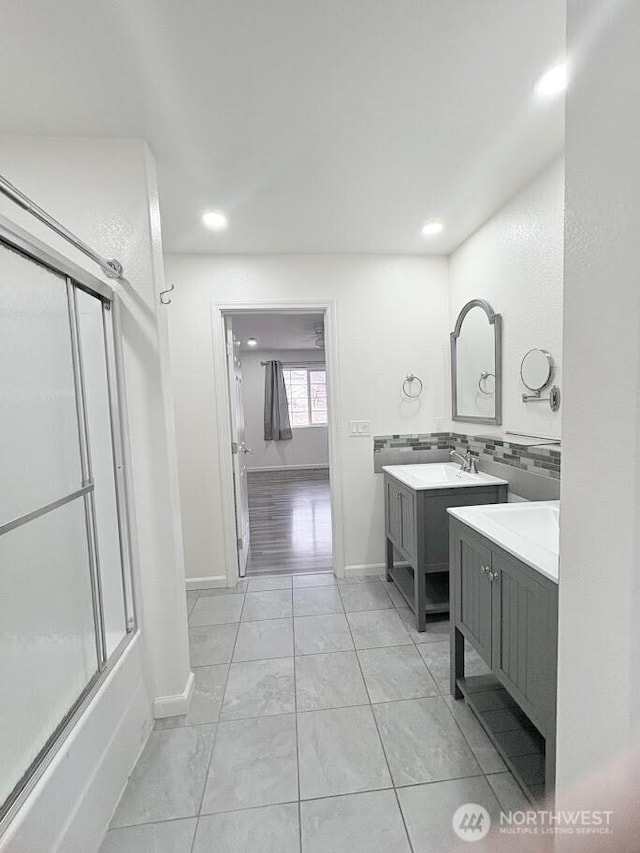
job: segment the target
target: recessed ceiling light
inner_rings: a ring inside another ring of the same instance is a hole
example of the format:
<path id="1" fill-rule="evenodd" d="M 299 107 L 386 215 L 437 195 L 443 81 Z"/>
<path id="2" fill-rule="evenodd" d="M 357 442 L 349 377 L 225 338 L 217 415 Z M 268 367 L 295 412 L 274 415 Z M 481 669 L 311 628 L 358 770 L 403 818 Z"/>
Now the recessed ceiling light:
<path id="1" fill-rule="evenodd" d="M 553 97 L 565 91 L 567 86 L 568 73 L 566 61 L 553 67 L 544 73 L 538 80 L 535 85 L 534 90 L 536 94 L 541 97 Z"/>
<path id="2" fill-rule="evenodd" d="M 212 210 L 204 213 L 202 217 L 202 220 L 205 226 L 210 229 L 216 231 L 224 230 L 228 226 L 228 221 L 225 214 L 218 210 Z"/>
<path id="3" fill-rule="evenodd" d="M 247 340 L 247 345 L 251 347 L 256 347 L 257 345 L 257 340 L 254 338 L 252 337 Z"/>
<path id="4" fill-rule="evenodd" d="M 442 232 L 444 227 L 443 223 L 439 221 L 435 220 L 431 220 L 424 225 L 421 230 L 422 235 L 427 237 L 434 236 Z"/>

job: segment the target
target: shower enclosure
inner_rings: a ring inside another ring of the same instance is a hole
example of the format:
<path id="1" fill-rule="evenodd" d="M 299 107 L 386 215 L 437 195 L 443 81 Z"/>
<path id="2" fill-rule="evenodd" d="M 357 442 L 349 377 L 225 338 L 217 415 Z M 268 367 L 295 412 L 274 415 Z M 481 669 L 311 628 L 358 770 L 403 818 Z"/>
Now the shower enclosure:
<path id="1" fill-rule="evenodd" d="M 0 830 L 5 826 L 123 651 L 136 628 L 133 595 L 119 399 L 120 374 L 112 288 L 19 231 L 0 222 Z"/>

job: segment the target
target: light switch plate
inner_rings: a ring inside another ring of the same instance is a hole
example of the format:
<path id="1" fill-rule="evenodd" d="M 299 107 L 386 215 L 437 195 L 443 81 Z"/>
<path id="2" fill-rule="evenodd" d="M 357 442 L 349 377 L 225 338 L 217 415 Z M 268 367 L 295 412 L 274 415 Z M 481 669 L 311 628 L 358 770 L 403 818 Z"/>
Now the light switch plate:
<path id="1" fill-rule="evenodd" d="M 350 421 L 350 437 L 365 437 L 371 435 L 371 422 L 366 420 L 360 421 Z"/>

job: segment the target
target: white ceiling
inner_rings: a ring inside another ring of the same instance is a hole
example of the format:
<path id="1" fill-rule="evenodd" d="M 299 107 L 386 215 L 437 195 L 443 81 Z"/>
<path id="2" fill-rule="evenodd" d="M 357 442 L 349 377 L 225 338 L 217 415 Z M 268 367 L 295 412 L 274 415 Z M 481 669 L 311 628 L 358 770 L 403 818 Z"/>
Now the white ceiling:
<path id="1" fill-rule="evenodd" d="M 165 249 L 171 252 L 313 252 L 444 253 L 454 248 L 563 148 L 563 103 L 539 103 L 531 95 L 536 77 L 563 56 L 565 0 L 224 0 L 4 0 L 0 36 L 0 132 L 17 134 L 140 137 L 148 141 L 158 160 Z M 221 208 L 229 215 L 230 227 L 223 235 L 206 232 L 199 219 L 206 208 Z M 427 241 L 419 233 L 424 220 L 441 217 L 447 225 L 442 235 Z"/>
<path id="2" fill-rule="evenodd" d="M 263 313 L 261 314 L 245 314 L 234 316 L 232 320 L 234 334 L 241 342 L 241 350 L 246 351 L 302 350 L 311 349 L 316 351 L 314 329 L 318 326 L 323 326 L 323 314 L 287 314 Z M 255 348 L 247 346 L 246 342 L 249 337 L 255 337 L 259 345 Z"/>

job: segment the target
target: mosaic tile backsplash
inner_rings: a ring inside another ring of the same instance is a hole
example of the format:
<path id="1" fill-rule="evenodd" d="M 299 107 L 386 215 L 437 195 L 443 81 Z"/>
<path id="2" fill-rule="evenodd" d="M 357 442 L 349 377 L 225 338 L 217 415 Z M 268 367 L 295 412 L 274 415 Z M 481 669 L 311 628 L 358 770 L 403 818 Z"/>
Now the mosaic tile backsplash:
<path id="1" fill-rule="evenodd" d="M 387 450 L 428 451 L 455 450 L 463 455 L 469 451 L 481 460 L 497 462 L 554 479 L 560 479 L 561 467 L 561 451 L 559 445 L 529 445 L 505 440 L 489 435 L 471 435 L 439 432 L 425 434 L 374 436 L 374 454 Z"/>

